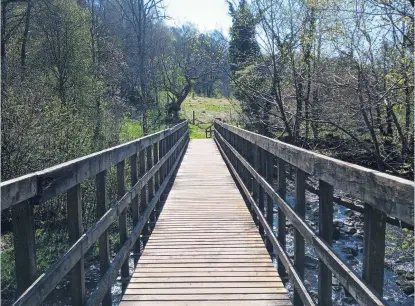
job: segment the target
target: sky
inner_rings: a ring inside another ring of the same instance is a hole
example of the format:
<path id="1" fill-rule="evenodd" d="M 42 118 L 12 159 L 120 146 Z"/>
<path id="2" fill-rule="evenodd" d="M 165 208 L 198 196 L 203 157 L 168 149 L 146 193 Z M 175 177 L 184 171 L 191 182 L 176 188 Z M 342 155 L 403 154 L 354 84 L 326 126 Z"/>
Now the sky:
<path id="1" fill-rule="evenodd" d="M 229 36 L 229 29 L 232 23 L 232 19 L 228 14 L 228 6 L 225 0 L 165 0 L 166 10 L 166 14 L 173 19 L 167 21 L 167 24 L 172 25 L 179 26 L 187 22 L 195 24 L 200 31 L 203 32 L 210 31 L 216 29 L 221 29 L 223 34 L 227 37 Z"/>

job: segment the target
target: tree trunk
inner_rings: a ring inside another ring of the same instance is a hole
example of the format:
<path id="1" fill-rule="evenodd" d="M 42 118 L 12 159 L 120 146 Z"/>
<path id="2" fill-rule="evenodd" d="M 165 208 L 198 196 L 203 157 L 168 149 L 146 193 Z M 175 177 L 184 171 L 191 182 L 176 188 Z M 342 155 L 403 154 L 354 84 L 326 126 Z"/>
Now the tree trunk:
<path id="1" fill-rule="evenodd" d="M 32 0 L 28 0 L 26 12 L 25 21 L 24 33 L 23 34 L 21 50 L 21 80 L 23 81 L 25 77 L 25 73 L 26 55 L 26 49 L 30 25 L 30 20 L 32 4 Z"/>
<path id="2" fill-rule="evenodd" d="M 6 8 L 7 4 L 5 1 L 1 6 L 1 62 L 2 82 L 1 80 L 3 98 L 5 97 L 5 93 L 7 93 L 7 87 L 8 81 L 7 83 L 8 76 L 7 71 L 6 50 Z"/>

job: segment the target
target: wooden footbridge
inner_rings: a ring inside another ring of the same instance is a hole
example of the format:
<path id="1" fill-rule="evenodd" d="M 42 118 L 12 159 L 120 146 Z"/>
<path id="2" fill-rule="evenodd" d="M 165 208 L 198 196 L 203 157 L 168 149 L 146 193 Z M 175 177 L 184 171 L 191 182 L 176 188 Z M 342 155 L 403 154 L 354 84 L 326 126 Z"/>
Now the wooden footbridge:
<path id="1" fill-rule="evenodd" d="M 187 122 L 152 135 L 53 167 L 1 183 L 1 207 L 12 211 L 18 297 L 14 305 L 40 305 L 64 278 L 71 279 L 68 299 L 59 304 L 86 305 L 113 305 L 111 286 L 120 278 L 123 284 L 122 305 L 332 305 L 332 276 L 336 277 L 340 283 L 360 305 L 386 305 L 382 298 L 385 245 L 385 226 L 387 222 L 413 229 L 414 215 L 413 210 L 414 186 L 412 182 L 331 158 L 225 124 L 220 121 L 214 121 L 214 139 L 189 141 Z M 35 227 L 33 212 L 36 206 L 65 193 L 67 200 L 68 227 L 71 246 L 64 255 L 39 276 L 36 267 Z M 342 262 L 331 246 L 333 229 L 333 201 L 364 213 L 364 246 L 362 275 L 358 275 Z M 82 182 L 95 177 L 97 223 L 92 227 L 84 230 L 82 224 Z M 307 177 L 313 177 L 319 181 L 319 187 L 313 191 L 319 194 L 319 228 L 317 233 L 305 221 L 305 191 L 310 189 Z M 319 258 L 318 271 L 318 297 L 311 296 L 304 282 L 305 244 L 312 246 Z M 96 243 L 99 249 L 100 279 L 92 292 L 86 292 L 84 255 Z M 107 193 L 107 171 L 116 166 L 118 199 L 109 204 Z M 294 169 L 295 204 L 292 208 L 285 200 L 288 167 Z M 120 247 L 112 257 L 108 237 L 109 226 L 118 221 Z M 286 220 L 294 226 L 294 260 L 286 254 Z M 365 205 L 357 206 L 334 195 L 334 190 L 340 190 L 361 200 Z M 295 288 L 291 300 L 282 281 L 287 276 Z M 278 226 L 274 232 L 274 206 L 277 210 Z M 126 189 L 126 179 L 130 180 L 131 189 Z M 126 162 L 131 173 L 126 175 Z M 134 273 L 129 272 L 133 261 Z M 272 264 L 275 258 L 277 267 Z"/>

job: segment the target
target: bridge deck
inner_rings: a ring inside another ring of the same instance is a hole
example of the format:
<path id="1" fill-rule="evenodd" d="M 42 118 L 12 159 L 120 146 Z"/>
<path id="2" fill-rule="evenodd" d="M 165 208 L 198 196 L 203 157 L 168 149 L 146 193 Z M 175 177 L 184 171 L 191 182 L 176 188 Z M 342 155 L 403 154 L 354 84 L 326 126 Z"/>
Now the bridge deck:
<path id="1" fill-rule="evenodd" d="M 154 230 L 147 244 L 121 302 L 121 306 L 134 305 L 213 305 L 291 305 L 286 291 L 273 265 L 251 216 L 213 140 L 192 140 L 189 145 L 171 191 Z"/>

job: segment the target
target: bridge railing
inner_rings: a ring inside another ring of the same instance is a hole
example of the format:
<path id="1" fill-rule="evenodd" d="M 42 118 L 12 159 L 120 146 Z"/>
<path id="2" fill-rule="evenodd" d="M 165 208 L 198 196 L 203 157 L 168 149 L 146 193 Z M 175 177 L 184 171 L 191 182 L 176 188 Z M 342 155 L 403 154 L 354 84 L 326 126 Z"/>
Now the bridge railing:
<path id="1" fill-rule="evenodd" d="M 294 286 L 293 305 L 316 305 L 305 287 L 304 278 L 305 241 L 313 247 L 319 257 L 318 272 L 318 306 L 332 305 L 332 273 L 360 305 L 386 305 L 382 298 L 384 274 L 385 238 L 385 225 L 387 218 L 401 221 L 413 226 L 414 222 L 414 186 L 413 182 L 335 159 L 256 134 L 215 120 L 215 139 L 224 158 L 240 185 L 247 200 L 250 204 L 250 210 L 271 255 L 275 249 L 278 257 L 278 270 L 281 277 L 288 274 Z M 333 238 L 333 195 L 334 187 L 364 201 L 363 274 L 361 278 L 343 262 L 331 247 Z M 305 198 L 306 178 L 309 175 L 319 180 L 319 228 L 317 234 L 305 221 L 306 202 Z M 295 168 L 295 206 L 291 207 L 286 201 L 286 168 L 288 164 Z M 286 222 L 287 218 L 294 227 L 294 261 L 290 260 L 286 252 Z M 276 201 L 278 208 L 278 234 L 273 233 L 273 205 Z M 274 168 L 277 168 L 277 182 L 274 188 Z"/>
<path id="2" fill-rule="evenodd" d="M 1 210 L 11 209 L 12 213 L 17 289 L 20 296 L 14 305 L 39 305 L 67 274 L 70 273 L 71 283 L 71 303 L 75 305 L 113 305 L 110 289 L 120 270 L 123 278 L 129 278 L 129 256 L 132 249 L 136 255 L 140 255 L 140 233 L 144 246 L 150 233 L 150 222 L 157 218 L 155 211 L 160 209 L 160 199 L 184 152 L 189 139 L 187 122 L 183 122 L 169 129 L 108 149 L 37 172 L 1 183 Z M 64 193 L 67 193 L 67 205 L 69 240 L 72 245 L 67 252 L 47 269 L 45 273 L 37 278 L 35 239 L 35 230 L 32 207 Z M 99 221 L 84 233 L 82 222 L 81 182 L 95 177 L 96 186 L 96 211 Z M 84 255 L 98 240 L 101 278 L 95 290 L 86 302 L 85 289 Z M 114 259 L 110 262 L 108 227 L 117 220 L 119 220 L 120 248 Z M 116 165 L 117 172 L 117 200 L 109 206 L 107 195 L 107 170 Z M 131 171 L 131 189 L 126 191 L 125 178 L 125 161 L 130 159 Z M 132 212 L 132 230 L 128 236 L 126 212 L 130 204 Z"/>

